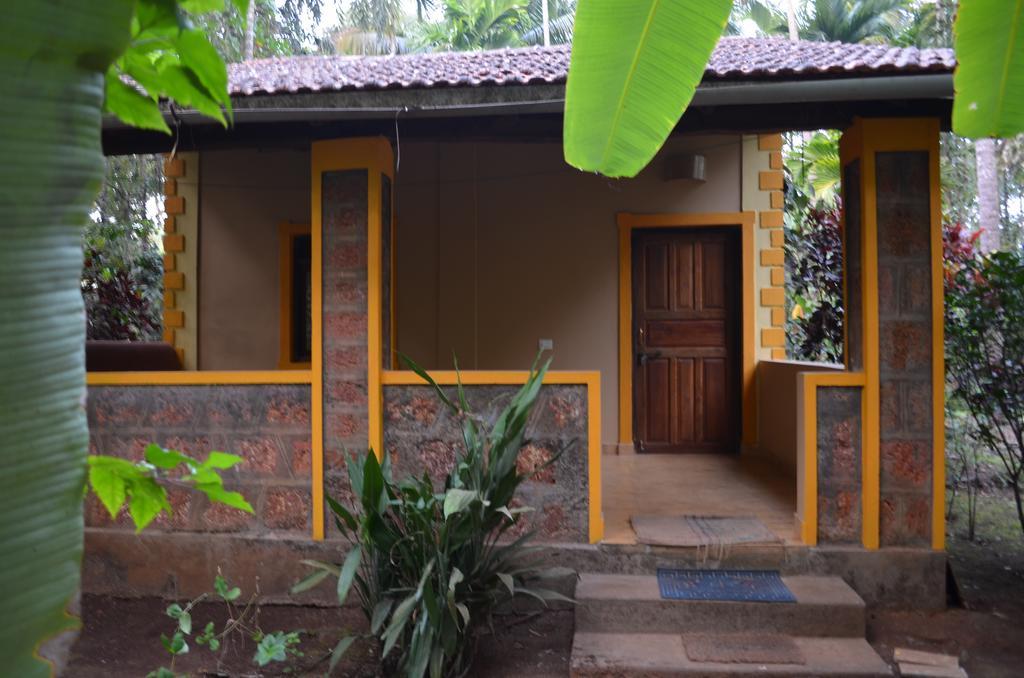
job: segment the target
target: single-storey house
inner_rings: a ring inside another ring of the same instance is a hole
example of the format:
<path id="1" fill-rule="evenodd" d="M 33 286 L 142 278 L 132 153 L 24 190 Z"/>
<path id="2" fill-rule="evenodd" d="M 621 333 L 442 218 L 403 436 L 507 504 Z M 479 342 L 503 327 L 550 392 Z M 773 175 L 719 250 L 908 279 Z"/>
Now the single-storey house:
<path id="1" fill-rule="evenodd" d="M 573 440 L 577 444 L 525 488 L 531 522 L 555 558 L 586 568 L 632 573 L 688 552 L 637 538 L 633 519 L 641 514 L 754 517 L 777 539 L 771 549 L 735 546 L 699 556 L 705 562 L 841 575 L 871 604 L 945 604 L 943 362 L 939 132 L 949 127 L 954 59 L 951 50 L 723 37 L 689 108 L 652 164 L 633 180 L 613 180 L 576 171 L 562 160 L 562 111 L 570 51 L 565 47 L 374 57 L 315 56 L 256 60 L 229 66 L 235 125 L 226 130 L 190 111 L 169 111 L 174 138 L 105 122 L 105 153 L 167 152 L 164 343 L 150 347 L 89 349 L 88 414 L 94 451 L 138 457 L 149 441 L 197 454 L 220 448 L 246 459 L 232 482 L 257 510 L 251 516 L 173 489 L 174 513 L 140 535 L 88 504 L 84 587 L 87 592 L 168 595 L 199 591 L 215 565 L 260 577 L 265 594 L 281 596 L 301 573 L 298 558 L 340 549 L 323 494 L 346 498 L 345 452 L 388 449 L 398 473 L 444 474 L 458 448 L 457 430 L 431 393 L 397 358 L 401 351 L 452 385 L 454 355 L 477 411 L 492 414 L 518 385 L 541 347 L 554 357 L 521 462 L 528 469 Z M 785 346 L 782 131 L 840 128 L 846 318 L 843 365 L 788 361 Z"/>

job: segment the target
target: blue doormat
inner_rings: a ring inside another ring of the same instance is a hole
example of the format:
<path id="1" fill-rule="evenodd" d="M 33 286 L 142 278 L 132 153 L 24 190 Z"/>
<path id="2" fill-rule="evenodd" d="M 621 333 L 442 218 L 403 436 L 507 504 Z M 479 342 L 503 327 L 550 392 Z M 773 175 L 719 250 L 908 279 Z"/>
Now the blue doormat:
<path id="1" fill-rule="evenodd" d="M 657 569 L 657 578 L 662 599 L 720 601 L 757 602 L 796 602 L 795 597 L 782 580 L 778 571 Z"/>

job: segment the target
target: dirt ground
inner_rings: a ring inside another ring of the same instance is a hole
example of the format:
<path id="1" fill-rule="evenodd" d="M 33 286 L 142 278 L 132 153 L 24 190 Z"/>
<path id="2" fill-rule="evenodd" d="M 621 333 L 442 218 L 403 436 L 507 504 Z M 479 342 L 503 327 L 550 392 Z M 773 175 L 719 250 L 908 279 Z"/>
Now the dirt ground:
<path id="1" fill-rule="evenodd" d="M 84 595 L 82 602 L 84 628 L 74 649 L 71 664 L 66 675 L 76 678 L 99 678 L 142 677 L 159 666 L 169 667 L 169 656 L 160 642 L 161 633 L 169 634 L 175 624 L 164 613 L 169 601 L 153 599 L 117 599 Z M 359 615 L 352 616 L 337 609 L 274 605 L 261 608 L 259 623 L 264 632 L 302 630 L 301 656 L 259 670 L 252 662 L 255 643 L 237 636 L 216 654 L 192 643 L 188 653 L 177 658 L 174 669 L 177 674 L 196 676 L 324 676 L 328 667 L 328 657 L 335 644 L 349 629 L 361 627 Z M 475 664 L 469 675 L 499 678 L 523 677 L 551 678 L 567 676 L 573 626 L 573 611 L 562 611 L 501 616 L 495 623 L 495 635 L 488 633 L 481 639 Z M 375 646 L 357 643 L 348 651 L 346 661 L 331 675 L 358 678 L 377 677 Z M 200 628 L 209 620 L 215 620 L 219 628 L 227 618 L 223 607 L 212 604 L 199 604 L 192 613 L 194 624 Z"/>
<path id="2" fill-rule="evenodd" d="M 965 539 L 966 521 L 957 513 L 950 522 L 948 548 L 961 603 L 939 613 L 870 612 L 867 637 L 884 658 L 891 659 L 893 647 L 905 647 L 956 654 L 972 678 L 1018 678 L 1024 675 L 1024 543 L 1007 494 L 993 491 L 981 498 L 976 541 Z M 84 626 L 67 675 L 77 678 L 142 677 L 159 666 L 168 666 L 168 656 L 160 643 L 160 634 L 173 630 L 173 622 L 163 613 L 168 601 L 115 599 L 85 596 L 82 602 Z M 302 629 L 302 657 L 258 671 L 252 663 L 253 642 L 237 638 L 215 655 L 197 646 L 175 663 L 175 672 L 193 676 L 324 675 L 330 650 L 348 630 L 362 625 L 358 613 L 298 606 L 265 606 L 260 612 L 260 626 L 265 632 Z M 495 633 L 482 638 L 471 675 L 492 678 L 551 678 L 567 676 L 574 621 L 571 610 L 506 616 L 496 620 Z M 363 678 L 376 675 L 376 647 L 365 643 L 351 647 L 348 659 L 333 675 Z M 210 604 L 198 606 L 193 615 L 197 628 L 212 618 L 222 623 L 226 616 L 223 607 Z"/>

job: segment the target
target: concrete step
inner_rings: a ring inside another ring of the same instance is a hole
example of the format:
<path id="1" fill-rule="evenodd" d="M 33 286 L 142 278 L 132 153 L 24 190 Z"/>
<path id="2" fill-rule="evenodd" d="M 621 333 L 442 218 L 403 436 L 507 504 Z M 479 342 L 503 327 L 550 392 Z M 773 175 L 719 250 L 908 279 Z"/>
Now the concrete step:
<path id="1" fill-rule="evenodd" d="M 570 675 L 574 678 L 720 678 L 724 676 L 743 678 L 748 676 L 874 678 L 892 675 L 891 670 L 863 638 L 821 638 L 793 637 L 804 659 L 804 664 L 777 664 L 694 662 L 687 657 L 682 634 L 592 633 L 576 631 L 573 644 Z"/>
<path id="2" fill-rule="evenodd" d="M 656 576 L 646 575 L 582 574 L 576 589 L 576 632 L 633 633 L 703 632 L 714 633 L 757 631 L 812 637 L 865 637 L 865 604 L 840 577 L 784 576 L 783 580 L 797 599 L 797 603 L 665 600 L 661 599 Z"/>

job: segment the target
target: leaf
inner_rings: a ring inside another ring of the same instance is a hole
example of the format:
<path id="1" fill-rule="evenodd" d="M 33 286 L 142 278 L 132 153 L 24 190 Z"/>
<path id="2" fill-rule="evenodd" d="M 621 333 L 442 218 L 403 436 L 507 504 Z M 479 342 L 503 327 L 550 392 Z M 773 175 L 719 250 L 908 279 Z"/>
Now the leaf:
<path id="1" fill-rule="evenodd" d="M 452 515 L 460 512 L 464 510 L 475 500 L 479 497 L 479 493 L 474 490 L 467 490 L 454 488 L 448 490 L 445 496 L 443 511 L 444 517 L 446 520 Z"/>
<path id="2" fill-rule="evenodd" d="M 273 661 L 284 661 L 287 659 L 286 650 L 286 642 L 284 636 L 281 632 L 275 632 L 264 635 L 259 641 L 256 652 L 253 659 L 259 666 L 263 667 Z"/>
<path id="3" fill-rule="evenodd" d="M 194 29 L 182 30 L 177 42 L 178 54 L 182 64 L 193 72 L 212 98 L 226 107 L 229 117 L 231 114 L 231 105 L 227 90 L 228 81 L 226 68 L 217 51 L 205 36 L 202 31 Z"/>
<path id="4" fill-rule="evenodd" d="M 225 453 L 220 451 L 212 451 L 202 463 L 200 468 L 213 469 L 229 469 L 242 462 L 243 458 L 237 455 Z"/>
<path id="5" fill-rule="evenodd" d="M 167 96 L 183 106 L 189 106 L 202 113 L 219 121 L 222 125 L 226 126 L 227 122 L 220 104 L 210 96 L 206 89 L 199 81 L 194 72 L 175 63 L 164 66 L 159 75 L 161 87 Z"/>
<path id="6" fill-rule="evenodd" d="M 632 177 L 642 170 L 658 151 L 688 105 L 704 73 L 707 62 L 725 26 L 732 6 L 732 0 L 621 0 L 614 2 L 598 0 L 580 0 L 577 8 L 570 67 L 567 80 L 563 138 L 566 163 L 585 171 L 595 171 L 610 177 Z"/>
<path id="7" fill-rule="evenodd" d="M 190 634 L 192 629 L 192 621 L 190 613 L 186 612 L 182 612 L 178 618 L 178 626 L 182 633 L 186 634 Z"/>
<path id="8" fill-rule="evenodd" d="M 382 654 L 382 659 L 387 656 L 396 643 L 418 600 L 418 596 L 414 593 L 402 601 L 396 609 L 387 628 L 383 634 L 384 646 Z"/>
<path id="9" fill-rule="evenodd" d="M 106 91 L 105 110 L 113 114 L 127 124 L 136 127 L 160 131 L 170 134 L 170 130 L 156 101 L 140 93 L 135 89 L 122 81 L 113 67 L 108 71 L 106 79 Z"/>
<path id="10" fill-rule="evenodd" d="M 136 527 L 136 532 L 140 532 L 162 511 L 171 514 L 171 507 L 166 497 L 166 490 L 153 479 L 148 477 L 141 477 L 131 481 L 128 491 L 129 514 Z"/>
<path id="11" fill-rule="evenodd" d="M 498 577 L 506 587 L 508 589 L 509 593 L 514 595 L 516 593 L 516 589 L 514 579 L 511 575 L 504 573 L 499 573 L 496 573 Z"/>
<path id="12" fill-rule="evenodd" d="M 224 0 L 179 0 L 181 8 L 186 11 L 193 14 L 212 12 L 220 12 L 224 10 Z"/>
<path id="13" fill-rule="evenodd" d="M 160 469 L 171 469 L 175 468 L 182 463 L 190 464 L 194 462 L 189 458 L 177 451 L 173 450 L 167 450 L 156 444 L 151 443 L 145 449 L 144 456 L 147 462 Z"/>
<path id="14" fill-rule="evenodd" d="M 378 633 L 393 605 L 393 599 L 387 598 L 378 602 L 374 607 L 371 619 L 371 633 L 376 634 Z"/>
<path id="15" fill-rule="evenodd" d="M 346 600 L 348 593 L 359 566 L 362 554 L 362 547 L 356 544 L 346 557 L 339 576 L 337 586 L 337 594 L 339 603 L 344 604 Z"/>
<path id="16" fill-rule="evenodd" d="M 167 616 L 173 619 L 177 619 L 182 615 L 183 610 L 179 604 L 173 603 L 166 608 L 165 612 Z"/>
<path id="17" fill-rule="evenodd" d="M 971 0 L 959 4 L 954 29 L 954 45 L 958 61 L 954 77 L 955 94 L 952 119 L 954 133 L 973 138 L 991 137 L 1009 137 L 1024 132 L 1024 0 Z"/>
<path id="18" fill-rule="evenodd" d="M 225 490 L 222 485 L 210 483 L 196 484 L 196 489 L 206 494 L 210 501 L 227 505 L 247 512 L 253 515 L 254 511 L 252 506 L 240 493 L 232 491 Z"/>
<path id="19" fill-rule="evenodd" d="M 342 638 L 335 647 L 331 654 L 328 674 L 332 673 L 342 658 L 345 653 L 356 639 L 356 636 L 347 636 L 349 637 Z"/>
<path id="20" fill-rule="evenodd" d="M 225 600 L 229 602 L 236 600 L 241 595 L 241 591 L 239 587 L 235 587 L 229 588 L 229 585 L 227 581 L 222 575 L 218 574 L 215 578 L 214 583 L 214 589 L 217 594 Z"/>
<path id="21" fill-rule="evenodd" d="M 329 496 L 325 494 L 325 499 L 334 514 L 339 517 L 350 530 L 355 531 L 359 528 L 358 527 L 356 520 L 346 508 L 338 502 Z"/>
<path id="22" fill-rule="evenodd" d="M 90 465 L 88 474 L 90 486 L 112 518 L 116 518 L 124 504 L 126 497 L 126 488 L 125 481 L 118 472 L 109 466 L 103 465 Z"/>
<path id="23" fill-rule="evenodd" d="M 303 592 L 312 589 L 325 579 L 330 573 L 328 570 L 318 570 L 309 575 L 301 580 L 290 589 L 292 594 L 302 593 Z"/>

